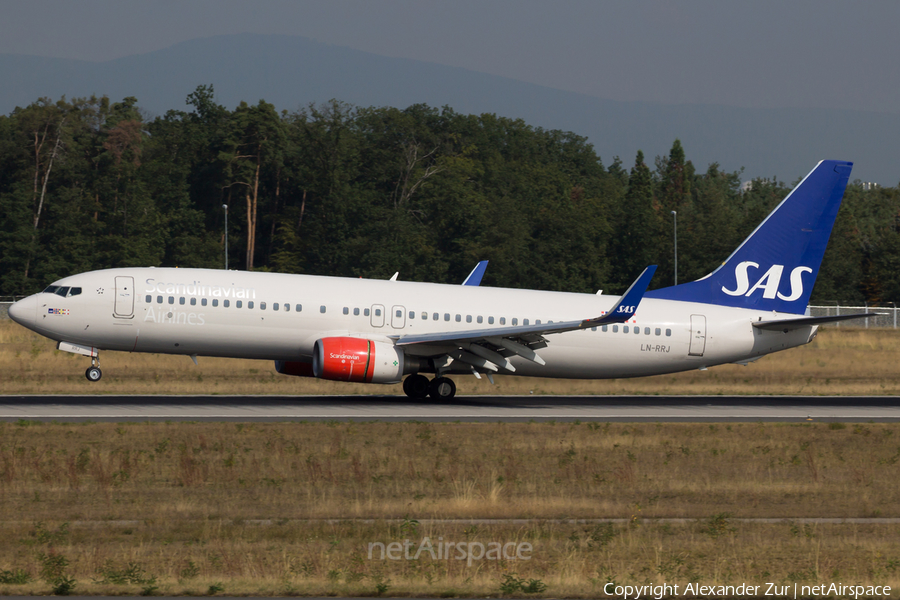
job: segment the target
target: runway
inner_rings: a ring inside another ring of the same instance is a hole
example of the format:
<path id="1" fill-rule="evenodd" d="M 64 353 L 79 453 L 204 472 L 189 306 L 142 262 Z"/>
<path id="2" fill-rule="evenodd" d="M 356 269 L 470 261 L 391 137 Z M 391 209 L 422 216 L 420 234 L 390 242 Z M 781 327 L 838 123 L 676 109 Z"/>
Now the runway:
<path id="1" fill-rule="evenodd" d="M 524 422 L 535 421 L 686 422 L 803 422 L 826 421 L 855 422 L 900 422 L 900 397 L 704 396 L 548 396 L 460 396 L 449 402 L 414 401 L 394 396 L 0 396 L 0 422 L 25 420 L 72 422 L 95 421 L 131 422 L 154 421 L 234 421 L 239 422 L 334 421 Z"/>

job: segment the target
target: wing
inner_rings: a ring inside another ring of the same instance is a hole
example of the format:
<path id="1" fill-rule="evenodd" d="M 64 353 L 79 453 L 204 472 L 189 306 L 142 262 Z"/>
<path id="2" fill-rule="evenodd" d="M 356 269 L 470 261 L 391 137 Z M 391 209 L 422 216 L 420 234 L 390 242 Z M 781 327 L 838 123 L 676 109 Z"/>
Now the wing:
<path id="1" fill-rule="evenodd" d="M 544 336 L 589 328 L 604 324 L 625 322 L 632 318 L 642 298 L 657 267 L 653 265 L 647 267 L 622 296 L 617 304 L 603 315 L 582 320 L 521 326 L 512 326 L 472 330 L 393 336 L 396 346 L 433 345 L 443 348 L 437 354 L 445 354 L 452 359 L 460 361 L 478 369 L 495 372 L 501 369 L 512 373 L 516 370 L 508 358 L 516 355 L 542 365 L 546 363 L 534 351 L 549 345 Z"/>

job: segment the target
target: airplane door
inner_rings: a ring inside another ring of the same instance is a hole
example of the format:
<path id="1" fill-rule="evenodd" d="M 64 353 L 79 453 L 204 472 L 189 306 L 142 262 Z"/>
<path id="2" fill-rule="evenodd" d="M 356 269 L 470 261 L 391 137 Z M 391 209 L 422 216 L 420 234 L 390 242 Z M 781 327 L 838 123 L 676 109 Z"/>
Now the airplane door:
<path id="1" fill-rule="evenodd" d="M 383 305 L 373 305 L 371 308 L 371 325 L 374 327 L 383 327 L 385 323 L 385 311 Z"/>
<path id="2" fill-rule="evenodd" d="M 691 315 L 691 334 L 689 356 L 703 356 L 705 350 L 706 334 L 706 318 L 702 315 Z"/>
<path id="3" fill-rule="evenodd" d="M 393 328 L 397 329 L 401 329 L 405 327 L 405 308 L 402 306 L 392 306 L 392 315 L 391 324 Z"/>
<path id="4" fill-rule="evenodd" d="M 133 277 L 127 276 L 115 276 L 115 309 L 114 316 L 118 318 L 132 318 L 134 309 L 134 286 Z"/>

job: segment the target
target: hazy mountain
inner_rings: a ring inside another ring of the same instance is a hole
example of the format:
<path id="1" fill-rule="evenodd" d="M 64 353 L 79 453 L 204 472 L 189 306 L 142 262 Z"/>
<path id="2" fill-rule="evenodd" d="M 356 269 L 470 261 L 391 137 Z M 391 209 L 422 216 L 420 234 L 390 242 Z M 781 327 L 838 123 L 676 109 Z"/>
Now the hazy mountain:
<path id="1" fill-rule="evenodd" d="M 152 114 L 185 107 L 184 97 L 200 84 L 214 84 L 218 102 L 232 109 L 241 99 L 254 103 L 261 98 L 287 110 L 334 98 L 362 106 L 448 105 L 460 113 L 490 113 L 519 118 L 539 127 L 569 130 L 589 138 L 607 165 L 618 155 L 629 168 L 639 148 L 651 157 L 667 152 L 676 136 L 682 140 L 688 156 L 700 171 L 715 160 L 727 171 L 746 167 L 745 178 L 777 176 L 788 183 L 806 174 L 819 159 L 830 158 L 855 161 L 853 177 L 893 187 L 900 179 L 896 158 L 900 138 L 900 115 L 825 109 L 753 109 L 706 105 L 674 105 L 611 101 L 462 69 L 407 59 L 389 58 L 343 47 L 332 46 L 300 37 L 242 34 L 191 40 L 160 51 L 100 63 L 0 54 L 0 113 L 6 114 L 41 97 L 105 95 L 115 100 L 128 96 L 137 96 L 140 106 Z"/>

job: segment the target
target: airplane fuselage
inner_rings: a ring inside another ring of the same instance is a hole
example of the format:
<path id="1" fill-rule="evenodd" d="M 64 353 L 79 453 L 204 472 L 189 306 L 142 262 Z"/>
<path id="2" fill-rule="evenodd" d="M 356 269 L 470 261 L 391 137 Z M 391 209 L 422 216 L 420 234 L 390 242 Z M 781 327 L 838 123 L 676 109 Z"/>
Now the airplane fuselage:
<path id="1" fill-rule="evenodd" d="M 107 350 L 311 362 L 316 340 L 331 337 L 358 337 L 392 344 L 400 335 L 475 330 L 577 320 L 602 314 L 616 304 L 617 297 L 586 294 L 254 272 L 163 268 L 126 268 L 88 272 L 56 281 L 55 286 L 71 288 L 68 297 L 42 291 L 21 304 L 28 319 L 34 310 L 33 330 L 62 343 Z M 688 302 L 645 298 L 629 322 L 555 334 L 550 345 L 537 350 L 545 365 L 513 355 L 510 359 L 517 375 L 586 379 L 632 377 L 697 369 L 720 364 L 749 361 L 769 353 L 807 343 L 816 335 L 815 325 L 783 332 L 753 328 L 753 321 L 792 316 L 772 312 Z M 433 356 L 441 350 L 439 343 L 403 347 L 408 357 Z M 72 288 L 81 288 L 80 294 L 71 295 Z"/>

